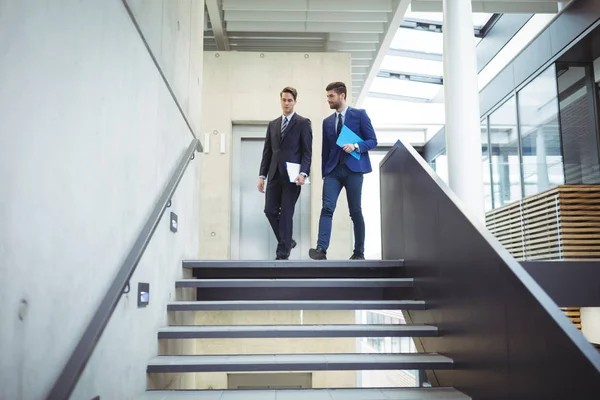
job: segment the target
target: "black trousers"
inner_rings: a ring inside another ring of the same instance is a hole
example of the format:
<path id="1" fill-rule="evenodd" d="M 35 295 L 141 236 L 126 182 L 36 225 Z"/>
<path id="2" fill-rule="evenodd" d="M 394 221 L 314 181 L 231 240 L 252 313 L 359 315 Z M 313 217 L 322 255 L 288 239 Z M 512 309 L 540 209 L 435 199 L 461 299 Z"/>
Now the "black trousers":
<path id="1" fill-rule="evenodd" d="M 288 257 L 291 251 L 293 228 L 293 219 L 296 203 L 299 197 L 302 187 L 288 181 L 289 179 L 287 173 L 283 174 L 277 171 L 272 179 L 268 180 L 266 190 L 265 213 L 268 220 L 278 241 L 276 253 L 277 257 Z"/>

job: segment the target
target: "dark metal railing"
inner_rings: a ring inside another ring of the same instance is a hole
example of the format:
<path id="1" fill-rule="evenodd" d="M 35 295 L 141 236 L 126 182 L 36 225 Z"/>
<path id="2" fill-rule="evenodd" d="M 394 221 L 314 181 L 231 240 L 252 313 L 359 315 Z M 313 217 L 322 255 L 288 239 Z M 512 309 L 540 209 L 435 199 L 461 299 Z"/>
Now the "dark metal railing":
<path id="1" fill-rule="evenodd" d="M 483 218 L 472 214 L 411 146 L 398 142 L 380 164 L 383 259 L 405 259 L 406 275 L 415 278 L 415 295 L 428 303 L 428 310 L 404 312 L 408 322 L 436 325 L 442 337 L 414 339 L 419 351 L 437 352 L 453 358 L 456 368 L 446 371 L 428 371 L 429 382 L 437 386 L 453 386 L 475 399 L 533 399 L 562 400 L 566 399 L 591 400 L 600 398 L 600 354 L 571 323 L 553 300 L 527 271 L 502 246 L 485 227 Z M 591 273 L 588 265 L 579 272 L 583 275 Z M 532 271 L 537 267 L 526 265 Z"/>
<path id="2" fill-rule="evenodd" d="M 151 213 L 129 252 L 116 274 L 112 282 L 76 346 L 47 397 L 47 400 L 65 400 L 69 398 L 88 362 L 123 293 L 129 282 L 164 213 L 186 170 L 189 163 L 194 157 L 194 153 L 200 149 L 198 139 L 193 139 L 183 155 L 170 179 L 156 203 Z"/>

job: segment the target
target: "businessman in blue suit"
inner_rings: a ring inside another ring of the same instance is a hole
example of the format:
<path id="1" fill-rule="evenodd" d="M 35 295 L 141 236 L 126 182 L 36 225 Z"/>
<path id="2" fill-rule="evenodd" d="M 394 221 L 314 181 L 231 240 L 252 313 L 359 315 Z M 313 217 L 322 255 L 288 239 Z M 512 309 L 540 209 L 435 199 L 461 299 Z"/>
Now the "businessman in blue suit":
<path id="1" fill-rule="evenodd" d="M 368 151 L 377 147 L 377 139 L 371 122 L 365 110 L 352 108 L 348 106 L 346 102 L 347 88 L 343 82 L 333 82 L 326 87 L 328 101 L 330 108 L 335 110 L 334 114 L 323 120 L 322 166 L 323 186 L 322 207 L 319 224 L 317 247 L 309 250 L 309 257 L 315 260 L 327 260 L 326 254 L 329 246 L 332 228 L 332 219 L 341 190 L 345 187 L 351 218 L 353 222 L 355 243 L 354 250 L 351 260 L 364 260 L 365 225 L 361 207 L 361 202 L 363 175 L 372 171 Z M 344 125 L 358 135 L 363 141 L 359 143 L 348 143 L 339 148 L 336 142 Z M 360 154 L 359 160 L 351 155 L 352 151 Z"/>

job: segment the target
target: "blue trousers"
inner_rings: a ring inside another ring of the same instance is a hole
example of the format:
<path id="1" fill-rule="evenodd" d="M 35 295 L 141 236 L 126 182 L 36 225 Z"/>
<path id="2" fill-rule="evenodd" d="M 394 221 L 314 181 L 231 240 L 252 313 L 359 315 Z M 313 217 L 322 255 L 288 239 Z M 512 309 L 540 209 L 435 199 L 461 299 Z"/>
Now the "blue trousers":
<path id="1" fill-rule="evenodd" d="M 319 230 L 317 246 L 326 251 L 329 247 L 332 228 L 332 221 L 338 198 L 342 188 L 346 189 L 347 199 L 351 218 L 353 222 L 355 243 L 354 250 L 354 255 L 364 256 L 365 226 L 361 205 L 363 174 L 351 171 L 345 164 L 339 164 L 333 171 L 324 177 L 322 203 L 322 209 L 319 224 Z"/>

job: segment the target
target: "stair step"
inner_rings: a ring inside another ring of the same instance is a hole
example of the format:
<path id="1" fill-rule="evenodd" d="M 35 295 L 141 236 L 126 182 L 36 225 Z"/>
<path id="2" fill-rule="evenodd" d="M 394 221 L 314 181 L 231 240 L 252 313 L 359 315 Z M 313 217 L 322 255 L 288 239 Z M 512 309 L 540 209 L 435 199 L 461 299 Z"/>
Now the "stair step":
<path id="1" fill-rule="evenodd" d="M 385 278 L 404 277 L 405 271 L 402 260 L 386 261 L 377 260 L 343 261 L 320 261 L 302 260 L 280 261 L 269 260 L 259 261 L 238 261 L 234 260 L 202 261 L 189 260 L 183 262 L 183 267 L 191 270 L 194 278 L 288 278 Z"/>
<path id="2" fill-rule="evenodd" d="M 452 388 L 392 388 L 386 389 L 352 388 L 350 389 L 295 389 L 273 390 L 220 390 L 176 391 L 148 391 L 137 399 L 139 400 L 242 400 L 349 400 L 467 400 L 471 398 Z"/>
<path id="3" fill-rule="evenodd" d="M 219 355 L 197 356 L 158 356 L 150 361 L 147 368 L 147 373 L 220 372 L 279 371 L 327 371 L 354 370 L 410 370 L 421 369 L 432 370 L 453 368 L 453 359 L 434 353 L 414 353 L 412 354 L 288 354 L 266 355 Z"/>
<path id="4" fill-rule="evenodd" d="M 257 300 L 255 301 L 243 300 L 237 301 L 179 301 L 169 303 L 167 307 L 168 311 L 187 311 L 228 310 L 387 310 L 391 309 L 396 310 L 422 310 L 426 309 L 426 305 L 424 301 L 418 300 L 362 300 L 358 301 L 344 300 L 311 301 L 271 300 Z"/>
<path id="5" fill-rule="evenodd" d="M 246 325 L 224 326 L 171 326 L 160 329 L 158 333 L 158 339 L 191 339 L 224 338 L 293 338 L 372 337 L 438 337 L 438 328 L 433 326 L 408 324 L 404 325 L 361 325 L 357 324 L 345 325 Z"/>
<path id="6" fill-rule="evenodd" d="M 261 260 L 246 261 L 230 260 L 215 260 L 211 261 L 195 260 L 183 260 L 183 268 L 252 268 L 309 268 L 313 269 L 330 268 L 344 268 L 348 267 L 355 268 L 398 268 L 403 266 L 403 260 L 328 260 L 323 261 L 309 260 L 287 260 L 283 261 Z"/>
<path id="7" fill-rule="evenodd" d="M 177 288 L 332 288 L 336 287 L 345 288 L 380 288 L 403 287 L 412 287 L 414 283 L 414 278 L 352 278 L 348 279 L 330 278 L 319 278 L 315 279 L 189 279 L 179 280 L 175 283 Z"/>

